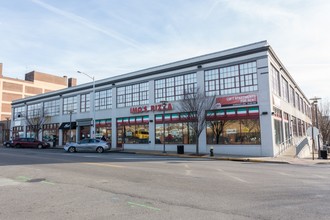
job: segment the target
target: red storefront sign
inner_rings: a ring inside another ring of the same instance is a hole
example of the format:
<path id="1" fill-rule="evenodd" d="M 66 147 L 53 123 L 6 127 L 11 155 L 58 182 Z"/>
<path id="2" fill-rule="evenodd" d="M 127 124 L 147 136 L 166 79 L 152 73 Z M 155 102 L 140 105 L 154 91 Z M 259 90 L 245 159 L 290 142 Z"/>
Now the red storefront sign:
<path id="1" fill-rule="evenodd" d="M 163 111 L 164 109 L 162 104 L 158 104 L 158 105 L 145 106 L 135 107 L 130 108 L 130 113 L 132 114 L 136 114 L 140 113 L 147 112 Z M 167 103 L 165 107 L 165 111 L 173 110 L 173 107 L 171 103 Z"/>
<path id="2" fill-rule="evenodd" d="M 225 97 L 219 97 L 216 99 L 216 103 L 221 105 L 221 107 L 228 106 L 242 105 L 257 104 L 257 95 L 255 94 L 248 94 L 246 95 L 229 96 Z"/>

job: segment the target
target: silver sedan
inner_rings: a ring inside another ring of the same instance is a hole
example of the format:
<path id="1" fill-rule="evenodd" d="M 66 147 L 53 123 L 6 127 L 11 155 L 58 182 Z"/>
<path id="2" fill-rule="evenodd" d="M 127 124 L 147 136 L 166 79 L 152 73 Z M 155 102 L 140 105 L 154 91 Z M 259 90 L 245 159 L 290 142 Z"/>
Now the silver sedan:
<path id="1" fill-rule="evenodd" d="M 96 139 L 84 139 L 77 143 L 71 142 L 67 143 L 64 147 L 64 151 L 65 150 L 71 153 L 75 152 L 86 151 L 90 151 L 94 152 L 103 153 L 103 152 L 111 149 L 111 148 L 110 144 L 102 140 Z"/>

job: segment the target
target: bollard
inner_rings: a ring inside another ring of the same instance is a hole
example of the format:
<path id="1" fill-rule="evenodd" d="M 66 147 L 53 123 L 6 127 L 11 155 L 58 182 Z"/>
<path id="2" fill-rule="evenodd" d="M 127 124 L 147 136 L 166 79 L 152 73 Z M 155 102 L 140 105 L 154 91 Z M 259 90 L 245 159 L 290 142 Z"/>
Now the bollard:
<path id="1" fill-rule="evenodd" d="M 210 156 L 213 157 L 214 155 L 213 150 L 213 146 L 211 146 L 210 149 Z"/>

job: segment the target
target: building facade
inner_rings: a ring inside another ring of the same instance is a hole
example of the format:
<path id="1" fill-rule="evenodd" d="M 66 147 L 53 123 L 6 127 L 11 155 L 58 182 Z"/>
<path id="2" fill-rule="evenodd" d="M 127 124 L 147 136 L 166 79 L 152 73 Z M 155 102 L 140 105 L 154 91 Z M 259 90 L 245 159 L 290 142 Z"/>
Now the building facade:
<path id="1" fill-rule="evenodd" d="M 68 141 L 78 141 L 85 138 L 92 137 L 100 138 L 104 135 L 114 148 L 157 150 L 162 151 L 165 143 L 167 151 L 177 151 L 177 145 L 184 145 L 185 152 L 195 152 L 196 140 L 191 124 L 194 119 L 189 117 L 189 112 L 179 112 L 180 100 L 184 99 L 188 94 L 199 89 L 207 96 L 216 97 L 216 106 L 206 112 L 206 127 L 201 134 L 199 140 L 200 152 L 208 153 L 211 146 L 215 153 L 236 155 L 259 156 L 276 156 L 287 146 L 305 136 L 307 127 L 311 124 L 311 111 L 309 101 L 266 41 L 252 44 L 155 67 L 118 76 L 108 78 L 70 88 L 13 101 L 12 106 L 12 136 L 31 136 L 32 127 L 26 124 L 27 118 L 36 116 L 36 112 L 42 112 L 49 117 L 49 121 L 43 125 L 38 136 L 46 139 L 52 136 L 58 137 L 58 145 L 63 145 Z"/>
<path id="2" fill-rule="evenodd" d="M 3 135 L 0 135 L 1 142 L 4 140 L 9 140 L 9 130 L 11 115 L 11 104 L 13 100 L 25 98 L 44 93 L 61 89 L 66 88 L 69 86 L 75 86 L 77 82 L 74 78 L 61 77 L 50 74 L 33 71 L 25 74 L 25 80 L 18 79 L 10 77 L 3 76 L 2 72 L 3 66 L 0 62 L 0 121 L 2 121 L 0 128 L 0 133 Z"/>

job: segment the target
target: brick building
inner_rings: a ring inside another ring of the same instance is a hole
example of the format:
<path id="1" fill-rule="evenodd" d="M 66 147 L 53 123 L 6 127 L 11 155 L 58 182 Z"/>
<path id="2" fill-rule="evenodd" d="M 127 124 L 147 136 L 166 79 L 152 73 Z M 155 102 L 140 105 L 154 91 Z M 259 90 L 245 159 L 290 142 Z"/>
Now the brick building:
<path id="1" fill-rule="evenodd" d="M 25 80 L 9 77 L 3 76 L 2 70 L 4 65 L 0 62 L 0 121 L 3 123 L 0 123 L 0 136 L 1 142 L 8 138 L 9 132 L 8 127 L 10 126 L 11 112 L 11 104 L 13 100 L 25 98 L 39 94 L 45 93 L 69 87 L 76 86 L 77 80 L 74 78 L 69 78 L 69 79 L 65 76 L 61 77 L 50 74 L 33 71 L 25 74 Z"/>

